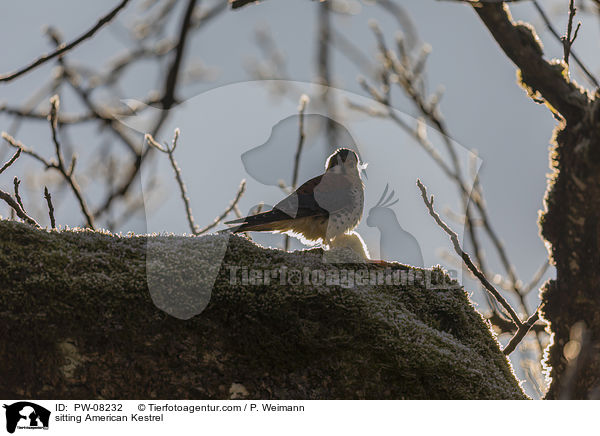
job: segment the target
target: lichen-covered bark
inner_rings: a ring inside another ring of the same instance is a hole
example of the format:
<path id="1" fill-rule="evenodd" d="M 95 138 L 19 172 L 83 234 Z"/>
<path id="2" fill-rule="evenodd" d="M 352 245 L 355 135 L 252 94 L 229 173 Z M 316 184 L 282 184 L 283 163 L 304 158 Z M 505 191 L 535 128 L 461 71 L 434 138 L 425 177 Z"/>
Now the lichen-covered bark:
<path id="1" fill-rule="evenodd" d="M 155 306 L 148 290 L 146 252 L 150 239 L 164 251 L 164 259 L 188 258 L 190 266 L 172 281 L 164 281 L 166 295 L 181 288 L 190 289 L 202 274 L 202 262 L 194 260 L 226 236 L 183 237 L 179 236 L 121 237 L 89 231 L 45 232 L 17 222 L 0 221 L 0 396 L 11 398 L 173 398 L 220 399 L 243 396 L 262 399 L 367 398 L 481 398 L 516 399 L 525 397 L 494 337 L 461 288 L 445 283 L 446 276 L 438 269 L 433 282 L 446 286 L 439 290 L 416 283 L 402 285 L 330 286 L 230 283 L 230 266 L 274 269 L 284 265 L 290 268 L 328 269 L 320 249 L 291 253 L 262 248 L 241 237 L 232 236 L 206 309 L 188 320 L 175 319 Z M 382 269 L 382 265 L 346 264 L 346 268 Z M 390 264 L 392 269 L 407 269 L 406 265 Z M 155 257 L 151 268 L 162 268 Z"/>
<path id="2" fill-rule="evenodd" d="M 553 339 L 544 363 L 550 368 L 551 384 L 546 398 L 600 398 L 600 234 L 600 91 L 593 96 L 570 78 L 568 65 L 562 60 L 546 61 L 541 43 L 532 26 L 512 19 L 508 5 L 503 2 L 473 3 L 473 8 L 507 56 L 516 65 L 520 84 L 534 101 L 545 104 L 561 122 L 556 131 L 551 157 L 552 174 L 546 196 L 546 210 L 540 217 L 541 234 L 547 242 L 557 271 L 557 278 L 546 283 L 542 291 L 542 315 L 549 324 Z M 574 343 L 569 348 L 570 363 L 564 356 L 565 347 L 572 339 Z M 579 335 L 573 333 L 572 327 L 578 325 Z M 579 346 L 580 353 L 575 352 Z"/>
<path id="3" fill-rule="evenodd" d="M 557 269 L 557 277 L 546 284 L 542 293 L 542 315 L 549 323 L 554 338 L 545 363 L 551 367 L 552 382 L 546 398 L 569 398 L 584 399 L 600 396 L 600 352 L 597 347 L 600 340 L 600 115 L 597 103 L 596 110 L 591 112 L 579 122 L 563 124 L 557 130 L 551 157 L 551 164 L 554 170 L 546 197 L 546 212 L 539 218 L 543 237 L 550 243 L 551 254 Z M 580 344 L 581 352 L 569 362 L 564 354 L 564 347 L 572 339 Z M 584 322 L 585 339 L 571 337 L 571 329 L 579 322 Z"/>

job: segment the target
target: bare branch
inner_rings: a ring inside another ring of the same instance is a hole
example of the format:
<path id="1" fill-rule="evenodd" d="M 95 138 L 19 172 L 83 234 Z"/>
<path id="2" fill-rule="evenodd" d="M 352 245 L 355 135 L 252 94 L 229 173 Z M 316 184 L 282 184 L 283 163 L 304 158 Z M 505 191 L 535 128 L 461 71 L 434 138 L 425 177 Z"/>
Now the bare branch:
<path id="1" fill-rule="evenodd" d="M 180 68 L 182 62 L 183 56 L 191 21 L 193 16 L 193 12 L 196 5 L 197 0 L 189 0 L 180 29 L 180 34 L 178 44 L 177 44 L 175 56 L 168 72 L 165 84 L 162 100 L 161 99 L 162 108 L 166 110 L 171 108 L 176 102 L 175 92 Z"/>
<path id="2" fill-rule="evenodd" d="M 579 120 L 589 104 L 589 97 L 579 86 L 564 76 L 565 65 L 558 64 L 546 61 L 543 56 L 543 51 L 533 28 L 526 24 L 513 22 L 508 7 L 505 3 L 480 2 L 472 6 L 505 53 L 520 70 L 521 81 L 528 87 L 529 94 L 534 97 L 538 94 L 546 100 L 550 107 L 565 118 Z"/>
<path id="3" fill-rule="evenodd" d="M 126 147 L 133 153 L 136 158 L 140 155 L 136 145 L 126 134 L 121 126 L 113 116 L 117 115 L 113 113 L 109 114 L 104 110 L 93 102 L 89 94 L 89 91 L 82 88 L 75 73 L 66 62 L 62 60 L 63 71 L 68 84 L 70 85 L 78 96 L 87 107 L 96 119 L 97 121 L 101 121 L 110 128 Z M 96 212 L 93 216 L 97 216 Z"/>
<path id="4" fill-rule="evenodd" d="M 331 25 L 331 6 L 330 1 L 322 1 L 317 6 L 318 19 L 317 62 L 317 81 L 322 87 L 320 93 L 320 100 L 325 108 L 327 117 L 326 124 L 326 133 L 329 144 L 334 145 L 338 143 L 338 130 L 337 125 L 334 120 L 336 112 L 335 103 L 332 98 L 329 88 L 332 83 L 330 47 L 330 42 L 332 34 Z"/>
<path id="5" fill-rule="evenodd" d="M 304 124 L 304 117 L 306 106 L 310 98 L 305 94 L 303 94 L 300 99 L 298 110 L 299 114 L 299 132 L 297 148 L 295 156 L 291 189 L 292 193 L 297 187 L 297 183 L 299 170 L 299 164 L 302 150 L 305 139 Z M 288 252 L 290 239 L 289 235 L 286 235 L 285 238 L 284 249 Z"/>
<path id="6" fill-rule="evenodd" d="M 2 136 L 11 146 L 20 150 L 24 153 L 29 155 L 43 164 L 47 168 L 53 168 L 60 172 L 71 188 L 80 206 L 80 208 L 89 228 L 94 229 L 94 222 L 93 217 L 90 213 L 80 188 L 73 174 L 74 159 L 69 168 L 65 167 L 61 149 L 61 145 L 58 139 L 58 117 L 59 101 L 58 96 L 53 96 L 51 99 L 50 123 L 52 132 L 52 137 L 55 148 L 57 162 L 49 161 L 32 150 L 26 147 L 21 143 L 5 132 L 2 133 Z M 15 187 L 19 186 L 15 183 Z"/>
<path id="7" fill-rule="evenodd" d="M 6 132 L 2 132 L 2 138 L 10 145 L 14 148 L 21 150 L 24 153 L 32 157 L 40 162 L 47 168 L 54 168 L 57 166 L 53 163 L 48 161 L 34 151 L 26 147 L 19 141 L 18 141 Z"/>
<path id="8" fill-rule="evenodd" d="M 190 230 L 194 234 L 198 234 L 198 228 L 194 221 L 186 186 L 183 180 L 180 169 L 173 155 L 180 133 L 179 129 L 175 129 L 174 135 L 171 148 L 167 146 L 163 147 L 151 136 L 153 135 L 146 133 L 145 138 L 146 142 L 150 145 L 163 153 L 167 154 L 175 175 L 176 180 L 179 187 L 180 193 L 184 206 Z"/>
<path id="9" fill-rule="evenodd" d="M 359 68 L 366 75 L 372 79 L 375 75 L 375 71 L 371 64 L 371 61 L 367 55 L 363 53 L 359 47 L 357 47 L 351 39 L 346 37 L 343 33 L 338 31 L 334 28 L 332 28 L 332 36 L 330 39 L 330 44 Z"/>
<path id="10" fill-rule="evenodd" d="M 532 316 L 524 323 L 520 326 L 516 333 L 507 345 L 503 350 L 503 354 L 507 355 L 511 354 L 529 331 L 534 325 L 539 318 L 539 307 Z"/>
<path id="11" fill-rule="evenodd" d="M 242 196 L 245 191 L 246 185 L 246 181 L 242 180 L 239 186 L 238 190 L 234 199 L 223 213 L 216 218 L 212 223 L 200 230 L 195 234 L 199 235 L 203 234 L 205 233 L 219 224 L 237 205 Z"/>
<path id="12" fill-rule="evenodd" d="M 530 282 L 522 288 L 521 293 L 524 295 L 526 295 L 534 289 L 540 281 L 547 270 L 550 266 L 549 260 L 545 260 L 543 264 L 537 271 L 534 275 Z"/>
<path id="13" fill-rule="evenodd" d="M 22 151 L 21 149 L 18 149 L 16 153 L 12 156 L 12 158 L 3 165 L 1 169 L 0 167 L 0 174 L 3 172 L 15 162 L 19 157 Z"/>
<path id="14" fill-rule="evenodd" d="M 4 113 L 16 117 L 42 121 L 47 121 L 49 113 L 39 112 L 34 112 L 30 110 L 26 110 L 19 108 L 11 107 L 4 105 L 0 105 L 0 113 Z M 58 118 L 58 124 L 77 124 L 96 120 L 96 116 L 92 113 L 87 113 L 85 114 L 77 114 L 63 115 Z"/>
<path id="15" fill-rule="evenodd" d="M 457 234 L 447 226 L 433 208 L 434 199 L 432 195 L 429 200 L 427 194 L 427 190 L 420 180 L 417 180 L 417 185 L 421 191 L 422 197 L 431 215 L 439 226 L 449 235 L 456 253 L 460 256 L 467 267 L 471 272 L 480 282 L 484 287 L 502 306 L 509 314 L 513 322 L 518 328 L 516 333 L 503 351 L 504 355 L 509 355 L 517 346 L 539 318 L 539 306 L 535 313 L 523 324 L 520 319 L 512 307 L 508 302 L 493 286 L 487 279 L 483 273 L 474 265 L 469 256 L 460 246 Z"/>
<path id="16" fill-rule="evenodd" d="M 490 314 L 485 316 L 485 319 L 489 321 L 492 325 L 496 327 L 503 333 L 508 333 L 514 336 L 518 330 L 512 322 L 507 318 L 501 317 L 498 312 L 494 312 Z M 533 325 L 530 330 L 536 333 L 545 333 L 546 324 L 541 322 L 538 319 Z"/>
<path id="17" fill-rule="evenodd" d="M 406 40 L 407 45 L 411 49 L 415 46 L 418 41 L 417 28 L 411 17 L 404 7 L 398 2 L 390 0 L 377 0 L 376 4 L 381 7 L 393 16 L 402 30 Z"/>
<path id="18" fill-rule="evenodd" d="M 533 5 L 536 9 L 544 22 L 547 28 L 551 33 L 557 40 L 562 41 L 562 37 L 554 27 L 551 21 L 537 0 L 533 0 Z M 574 51 L 570 49 L 570 54 L 581 69 L 584 73 L 588 80 L 596 87 L 600 87 L 600 83 L 598 80 L 590 71 L 580 59 Z"/>
<path id="19" fill-rule="evenodd" d="M 0 198 L 2 199 L 16 212 L 17 216 L 26 222 L 37 227 L 41 227 L 35 220 L 25 213 L 25 212 L 17 202 L 12 198 L 10 194 L 0 189 Z"/>
<path id="20" fill-rule="evenodd" d="M 571 37 L 573 25 L 573 20 L 577 10 L 574 4 L 574 0 L 570 0 L 569 9 L 569 13 L 567 29 L 567 33 L 561 40 L 563 44 L 564 56 L 564 60 L 567 65 L 569 62 L 569 57 L 571 50 L 571 48 L 576 38 L 581 25 L 580 21 L 577 26 L 574 34 L 572 38 Z"/>
<path id="21" fill-rule="evenodd" d="M 52 59 L 65 53 L 78 45 L 87 39 L 91 38 L 99 29 L 108 23 L 125 7 L 129 0 L 123 0 L 120 4 L 103 17 L 90 29 L 78 38 L 67 44 L 60 45 L 54 52 L 47 54 L 41 56 L 26 66 L 12 73 L 10 73 L 0 76 L 0 82 L 8 82 L 20 76 Z"/>
<path id="22" fill-rule="evenodd" d="M 156 148 L 158 150 L 163 153 L 167 153 L 170 151 L 169 150 L 165 148 L 154 139 L 151 134 L 148 133 L 145 135 L 145 139 L 149 146 Z M 179 131 L 177 128 L 174 135 L 174 139 L 179 136 Z"/>
<path id="23" fill-rule="evenodd" d="M 58 125 L 57 121 L 60 102 L 57 94 L 50 99 L 51 106 L 50 117 L 50 122 L 52 133 L 52 138 L 54 143 L 57 162 L 54 166 L 63 176 L 70 186 L 80 206 L 81 211 L 84 216 L 89 228 L 94 229 L 94 220 L 88 208 L 80 188 L 72 172 L 72 165 L 70 166 L 71 170 L 65 167 L 64 160 L 61 149 L 61 145 L 58 139 Z"/>
<path id="24" fill-rule="evenodd" d="M 456 252 L 461 258 L 467 267 L 477 278 L 488 292 L 493 295 L 496 299 L 504 308 L 508 313 L 516 326 L 520 328 L 522 323 L 517 314 L 507 301 L 495 288 L 482 273 L 473 263 L 467 253 L 462 250 L 456 233 L 448 227 L 433 208 L 433 196 L 429 200 L 427 196 L 427 190 L 420 180 L 417 180 L 417 185 L 421 191 L 422 197 L 431 215 L 435 221 L 449 236 Z"/>

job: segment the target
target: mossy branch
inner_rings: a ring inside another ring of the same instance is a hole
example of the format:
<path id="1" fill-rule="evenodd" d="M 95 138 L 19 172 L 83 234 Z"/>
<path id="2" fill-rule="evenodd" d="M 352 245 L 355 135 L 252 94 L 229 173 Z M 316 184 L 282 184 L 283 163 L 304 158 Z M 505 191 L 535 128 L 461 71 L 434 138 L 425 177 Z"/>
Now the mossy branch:
<path id="1" fill-rule="evenodd" d="M 364 272 L 368 275 L 381 273 L 381 266 L 358 263 L 333 264 L 324 261 L 321 249 L 290 253 L 266 249 L 236 235 L 174 236 L 125 236 L 96 231 L 42 231 L 14 221 L 0 220 L 0 259 L 1 307 L 14 309 L 0 311 L 0 346 L 11 359 L 0 359 L 0 392 L 11 398 L 132 398 L 229 399 L 231 382 L 243 383 L 252 399 L 525 399 L 525 395 L 482 317 L 473 309 L 466 292 L 440 270 L 413 269 L 396 263 L 390 265 L 390 272 L 413 278 L 393 284 L 367 283 L 345 286 L 341 282 L 288 285 L 276 280 L 244 283 L 243 271 L 286 271 L 285 276 L 294 281 L 294 271 Z M 174 309 L 187 312 L 186 321 L 169 315 Z M 422 278 L 430 273 L 431 283 Z M 55 380 L 43 385 L 39 380 Z"/>

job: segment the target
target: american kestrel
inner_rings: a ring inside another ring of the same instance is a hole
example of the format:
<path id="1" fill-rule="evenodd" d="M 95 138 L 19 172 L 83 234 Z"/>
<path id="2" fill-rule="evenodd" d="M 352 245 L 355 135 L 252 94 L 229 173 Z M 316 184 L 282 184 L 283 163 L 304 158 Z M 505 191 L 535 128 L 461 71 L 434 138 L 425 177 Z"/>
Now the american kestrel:
<path id="1" fill-rule="evenodd" d="M 326 160 L 325 173 L 307 181 L 295 191 L 274 206 L 272 210 L 224 223 L 238 226 L 229 230 L 235 233 L 250 231 L 264 231 L 290 234 L 308 242 L 319 242 L 329 246 L 336 237 L 351 232 L 359 223 L 362 217 L 364 201 L 364 187 L 361 177 L 361 171 L 367 166 L 360 163 L 356 152 L 346 148 L 339 148 Z"/>

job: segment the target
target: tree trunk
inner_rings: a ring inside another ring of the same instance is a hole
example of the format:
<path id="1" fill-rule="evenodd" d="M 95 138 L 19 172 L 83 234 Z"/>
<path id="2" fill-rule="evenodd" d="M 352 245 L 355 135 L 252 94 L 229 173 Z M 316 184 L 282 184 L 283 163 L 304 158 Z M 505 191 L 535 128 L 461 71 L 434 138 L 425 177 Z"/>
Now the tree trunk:
<path id="1" fill-rule="evenodd" d="M 597 110 L 577 124 L 561 126 L 557 132 L 552 153 L 552 163 L 554 173 L 550 181 L 546 197 L 546 212 L 539 218 L 543 237 L 550 243 L 550 252 L 556 266 L 557 278 L 546 283 L 542 293 L 542 315 L 550 324 L 554 339 L 545 364 L 551 367 L 552 382 L 546 398 L 559 399 L 573 398 L 577 399 L 598 398 L 600 393 L 600 361 L 598 348 L 600 333 L 600 128 Z"/>
<path id="2" fill-rule="evenodd" d="M 568 66 L 562 61 L 546 61 L 543 56 L 543 50 L 534 29 L 529 24 L 513 22 L 507 5 L 503 3 L 478 3 L 474 9 L 502 49 L 518 68 L 520 82 L 535 102 L 544 102 L 561 122 L 552 141 L 551 162 L 553 173 L 550 179 L 546 197 L 546 209 L 540 217 L 540 227 L 557 270 L 557 277 L 543 285 L 541 314 L 548 323 L 553 339 L 547 353 L 546 365 L 550 367 L 551 385 L 545 398 L 570 398 L 577 399 L 596 398 L 600 396 L 600 362 L 598 346 L 600 337 L 600 116 L 599 92 L 593 97 L 569 78 Z"/>

